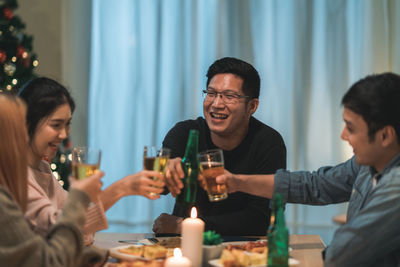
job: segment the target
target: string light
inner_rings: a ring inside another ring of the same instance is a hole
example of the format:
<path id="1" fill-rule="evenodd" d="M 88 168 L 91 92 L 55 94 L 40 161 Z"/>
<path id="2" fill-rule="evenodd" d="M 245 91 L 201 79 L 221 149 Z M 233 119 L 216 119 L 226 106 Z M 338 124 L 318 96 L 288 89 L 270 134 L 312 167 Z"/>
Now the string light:
<path id="1" fill-rule="evenodd" d="M 52 170 L 56 170 L 57 167 L 55 163 L 52 163 L 50 166 Z"/>
<path id="2" fill-rule="evenodd" d="M 39 63 L 38 60 L 34 60 L 32 64 L 34 67 L 37 67 Z"/>
<path id="3" fill-rule="evenodd" d="M 11 85 L 7 85 L 6 88 L 9 92 L 12 88 L 12 86 Z"/>
<path id="4" fill-rule="evenodd" d="M 63 153 L 61 156 L 60 154 L 60 163 L 63 163 L 61 164 L 65 163 L 66 159 L 66 157 Z"/>
<path id="5" fill-rule="evenodd" d="M 54 171 L 52 172 L 56 179 L 59 180 L 60 178 L 58 172 Z"/>
<path id="6" fill-rule="evenodd" d="M 13 79 L 12 82 L 13 85 L 15 85 L 19 82 L 18 81 L 17 79 Z"/>
<path id="7" fill-rule="evenodd" d="M 17 60 L 17 59 L 14 55 L 11 60 L 13 61 L 11 62 L 16 62 Z"/>

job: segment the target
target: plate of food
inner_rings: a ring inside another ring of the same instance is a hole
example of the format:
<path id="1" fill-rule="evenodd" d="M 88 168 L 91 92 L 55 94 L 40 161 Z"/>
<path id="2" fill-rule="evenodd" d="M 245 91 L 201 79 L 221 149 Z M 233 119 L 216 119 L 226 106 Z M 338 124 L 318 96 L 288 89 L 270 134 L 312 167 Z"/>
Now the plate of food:
<path id="1" fill-rule="evenodd" d="M 266 240 L 256 240 L 258 241 L 242 242 L 243 241 L 235 242 L 225 242 L 223 243 L 225 247 L 220 255 L 217 259 L 213 259 L 207 262 L 211 265 L 216 267 L 227 266 L 252 266 L 250 267 L 266 266 L 267 261 L 268 249 L 268 245 Z M 294 259 L 290 259 L 289 264 L 294 265 L 300 263 Z"/>
<path id="2" fill-rule="evenodd" d="M 164 267 L 164 261 L 162 260 L 152 260 L 146 261 L 140 260 L 136 260 L 134 261 L 120 261 L 116 263 L 106 263 L 105 267 Z"/>
<path id="3" fill-rule="evenodd" d="M 121 246 L 110 249 L 110 256 L 122 260 L 130 261 L 137 260 L 148 261 L 146 260 L 164 259 L 169 256 L 173 256 L 173 249 L 170 249 L 163 246 L 157 245 L 138 245 L 132 244 L 134 245 L 129 245 Z"/>

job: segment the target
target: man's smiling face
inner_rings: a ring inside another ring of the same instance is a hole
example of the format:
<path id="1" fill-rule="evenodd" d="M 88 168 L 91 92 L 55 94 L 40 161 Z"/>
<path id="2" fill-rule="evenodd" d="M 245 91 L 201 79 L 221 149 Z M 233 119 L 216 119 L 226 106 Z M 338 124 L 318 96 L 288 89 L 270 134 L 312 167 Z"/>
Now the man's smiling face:
<path id="1" fill-rule="evenodd" d="M 231 137 L 239 128 L 248 127 L 249 120 L 252 113 L 249 106 L 249 102 L 244 98 L 237 99 L 236 103 L 225 103 L 221 97 L 221 95 L 217 95 L 214 100 L 208 101 L 206 97 L 203 103 L 203 111 L 207 124 L 210 129 L 211 133 L 220 137 L 227 138 Z M 243 80 L 239 77 L 230 73 L 224 73 L 213 76 L 206 90 L 221 93 L 230 93 L 242 96 L 244 95 L 242 88 Z"/>

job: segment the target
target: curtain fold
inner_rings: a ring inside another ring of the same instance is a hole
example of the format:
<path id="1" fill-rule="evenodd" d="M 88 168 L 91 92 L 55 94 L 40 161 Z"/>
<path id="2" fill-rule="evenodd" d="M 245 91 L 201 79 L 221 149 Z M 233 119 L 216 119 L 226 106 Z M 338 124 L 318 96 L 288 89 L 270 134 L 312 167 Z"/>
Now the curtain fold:
<path id="1" fill-rule="evenodd" d="M 350 157 L 352 151 L 340 138 L 342 123 L 340 101 L 350 85 L 368 74 L 387 71 L 400 72 L 400 3 L 394 0 L 337 0 L 333 1 L 285 0 L 242 0 L 205 0 L 201 1 L 169 0 L 102 1 L 94 0 L 93 5 L 91 70 L 89 98 L 89 144 L 101 147 L 104 151 L 101 167 L 106 173 L 104 181 L 109 184 L 126 175 L 142 170 L 142 151 L 144 145 L 160 145 L 166 133 L 176 122 L 202 115 L 201 91 L 205 86 L 205 74 L 210 64 L 217 59 L 226 56 L 238 57 L 253 64 L 259 72 L 262 80 L 261 84 L 260 107 L 254 116 L 281 132 L 288 150 L 288 170 L 311 170 L 324 165 L 336 164 Z M 162 212 L 172 212 L 173 198 L 165 195 L 160 200 L 151 201 L 139 196 L 124 198 L 106 213 L 111 223 L 109 231 L 150 232 L 153 220 Z M 328 243 L 333 233 L 332 216 L 345 211 L 345 204 L 319 208 L 292 204 L 287 210 L 287 217 L 293 233 L 319 233 Z"/>

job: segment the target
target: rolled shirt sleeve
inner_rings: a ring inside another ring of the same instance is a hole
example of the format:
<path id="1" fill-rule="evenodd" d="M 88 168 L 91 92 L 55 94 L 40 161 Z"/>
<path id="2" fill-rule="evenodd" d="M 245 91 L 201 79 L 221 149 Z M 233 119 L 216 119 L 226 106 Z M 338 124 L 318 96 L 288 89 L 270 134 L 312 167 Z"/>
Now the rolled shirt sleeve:
<path id="1" fill-rule="evenodd" d="M 355 158 L 352 158 L 347 161 L 334 167 L 323 167 L 313 172 L 302 171 L 292 172 L 285 170 L 278 170 L 274 179 L 274 192 L 280 192 L 282 195 L 285 203 L 298 203 L 314 205 L 323 205 L 344 202 L 349 200 L 352 190 L 352 186 L 357 176 L 357 174 L 360 168 L 355 162 Z"/>

